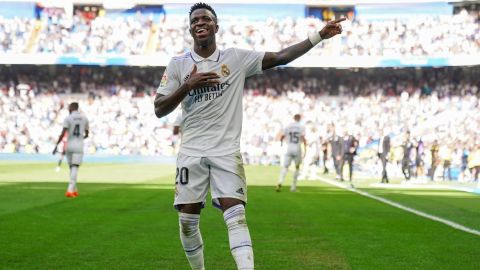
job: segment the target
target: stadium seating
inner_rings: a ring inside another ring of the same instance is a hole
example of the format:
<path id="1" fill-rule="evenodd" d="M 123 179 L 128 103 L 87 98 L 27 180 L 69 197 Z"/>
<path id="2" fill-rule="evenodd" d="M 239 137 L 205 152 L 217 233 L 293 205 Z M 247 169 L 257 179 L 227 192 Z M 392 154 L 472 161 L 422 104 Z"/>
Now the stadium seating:
<path id="1" fill-rule="evenodd" d="M 127 17 L 98 17 L 90 22 L 77 15 L 67 18 L 63 12 L 43 17 L 39 20 L 22 18 L 0 19 L 0 50 L 4 52 L 27 53 L 39 52 L 61 54 L 103 54 L 126 55 L 156 54 L 164 56 L 179 54 L 187 50 L 191 40 L 188 31 L 188 20 L 184 17 L 172 16 L 158 22 L 147 16 Z M 434 57 L 473 54 L 480 54 L 479 12 L 468 12 L 464 10 L 457 14 L 449 16 L 442 15 L 431 17 L 412 17 L 407 20 L 389 20 L 372 22 L 363 20 L 348 21 L 344 23 L 345 35 L 335 41 L 322 43 L 309 53 L 313 55 L 344 56 L 385 56 L 389 57 L 410 56 L 430 56 Z M 287 18 L 281 19 L 270 19 L 266 21 L 246 21 L 239 24 L 229 24 L 227 19 L 219 31 L 218 44 L 220 48 L 236 47 L 267 51 L 275 51 L 305 39 L 308 32 L 321 28 L 324 22 L 314 18 Z"/>

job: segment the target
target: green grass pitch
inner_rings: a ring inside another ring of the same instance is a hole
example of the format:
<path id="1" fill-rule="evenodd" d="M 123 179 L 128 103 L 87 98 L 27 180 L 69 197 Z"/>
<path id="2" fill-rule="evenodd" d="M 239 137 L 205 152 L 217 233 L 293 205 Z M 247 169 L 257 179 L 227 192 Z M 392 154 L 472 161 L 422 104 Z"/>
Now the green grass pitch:
<path id="1" fill-rule="evenodd" d="M 177 212 L 172 208 L 174 166 L 149 164 L 85 164 L 79 171 L 79 198 L 69 199 L 64 197 L 69 170 L 64 166 L 59 174 L 54 172 L 55 164 L 4 163 L 0 164 L 0 270 L 41 269 L 135 269 L 185 270 L 189 268 L 179 240 Z M 299 181 L 299 193 L 290 193 L 286 187 L 280 194 L 273 190 L 279 171 L 278 167 L 248 167 L 247 169 L 249 203 L 247 209 L 247 219 L 254 246 L 256 269 L 274 270 L 293 269 L 480 269 L 480 237 L 412 214 L 351 192 L 316 181 Z M 365 186 L 362 190 L 480 231 L 480 196 L 457 191 L 371 189 Z M 236 269 L 230 254 L 227 235 L 221 212 L 208 204 L 201 216 L 201 229 L 205 245 L 206 269 L 217 270 Z M 287 186 L 291 178 L 290 173 L 287 177 Z"/>

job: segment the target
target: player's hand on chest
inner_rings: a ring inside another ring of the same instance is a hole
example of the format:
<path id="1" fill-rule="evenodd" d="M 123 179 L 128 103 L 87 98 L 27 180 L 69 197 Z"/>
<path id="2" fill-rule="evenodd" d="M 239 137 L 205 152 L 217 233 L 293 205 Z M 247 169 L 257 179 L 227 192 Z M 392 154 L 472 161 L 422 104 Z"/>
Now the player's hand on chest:
<path id="1" fill-rule="evenodd" d="M 220 77 L 216 72 L 210 71 L 199 71 L 199 67 L 195 64 L 189 74 L 188 73 L 186 77 L 184 77 L 185 82 L 184 82 L 190 90 L 191 90 L 204 87 L 213 86 L 214 86 L 220 83 Z"/>

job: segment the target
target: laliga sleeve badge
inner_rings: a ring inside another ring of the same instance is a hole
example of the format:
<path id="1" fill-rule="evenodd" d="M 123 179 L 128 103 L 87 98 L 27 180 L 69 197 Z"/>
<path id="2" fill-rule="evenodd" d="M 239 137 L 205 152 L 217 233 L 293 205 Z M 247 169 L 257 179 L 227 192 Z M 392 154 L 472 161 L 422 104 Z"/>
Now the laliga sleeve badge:
<path id="1" fill-rule="evenodd" d="M 227 65 L 226 64 L 222 64 L 221 67 L 221 74 L 225 77 L 229 76 L 230 75 L 230 71 Z"/>
<path id="2" fill-rule="evenodd" d="M 166 71 L 162 77 L 160 84 L 160 87 L 164 87 L 166 86 L 168 81 L 168 77 L 166 73 Z"/>

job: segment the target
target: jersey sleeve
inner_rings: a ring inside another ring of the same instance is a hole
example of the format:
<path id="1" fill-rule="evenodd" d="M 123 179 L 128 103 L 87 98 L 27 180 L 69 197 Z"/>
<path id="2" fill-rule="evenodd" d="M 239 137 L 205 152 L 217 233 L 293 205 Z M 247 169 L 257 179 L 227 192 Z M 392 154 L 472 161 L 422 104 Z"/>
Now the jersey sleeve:
<path id="1" fill-rule="evenodd" d="M 174 60 L 172 59 L 169 63 L 163 75 L 159 86 L 157 89 L 157 93 L 159 94 L 166 95 L 170 94 L 176 90 L 180 87 L 180 81 L 176 71 L 175 64 Z"/>
<path id="2" fill-rule="evenodd" d="M 258 52 L 251 50 L 235 49 L 237 55 L 242 67 L 243 67 L 245 71 L 246 77 L 249 77 L 258 74 L 262 74 L 262 61 L 264 57 L 265 52 Z"/>
<path id="3" fill-rule="evenodd" d="M 178 114 L 173 124 L 173 126 L 180 126 L 182 122 L 183 118 L 182 120 L 183 116 L 182 118 L 182 113 L 178 113 Z"/>
<path id="4" fill-rule="evenodd" d="M 69 127 L 69 117 L 66 117 L 63 122 L 63 128 L 64 128 L 68 129 Z"/>

